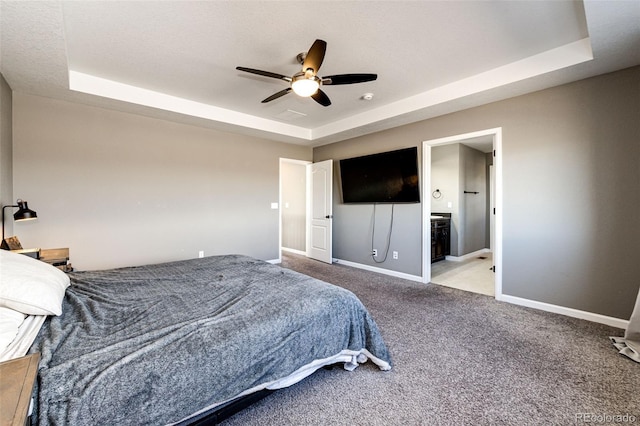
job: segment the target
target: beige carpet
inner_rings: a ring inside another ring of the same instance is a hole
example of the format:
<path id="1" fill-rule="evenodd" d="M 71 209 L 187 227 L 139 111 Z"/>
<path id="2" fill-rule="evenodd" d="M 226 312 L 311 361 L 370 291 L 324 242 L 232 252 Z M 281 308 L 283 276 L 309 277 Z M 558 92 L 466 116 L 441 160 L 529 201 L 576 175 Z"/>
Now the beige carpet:
<path id="1" fill-rule="evenodd" d="M 330 265 L 287 253 L 282 261 L 284 266 L 351 290 L 360 298 L 378 325 L 391 353 L 393 365 L 392 371 L 382 372 L 368 363 L 349 373 L 341 368 L 319 371 L 297 384 L 279 391 L 223 422 L 225 426 L 304 425 L 384 426 L 427 425 L 560 425 L 583 424 L 588 415 L 634 415 L 636 424 L 640 423 L 640 365 L 618 353 L 609 340 L 610 335 L 622 336 L 624 331 L 595 323 L 505 303 L 486 296 L 441 286 L 424 284 L 339 265 Z"/>

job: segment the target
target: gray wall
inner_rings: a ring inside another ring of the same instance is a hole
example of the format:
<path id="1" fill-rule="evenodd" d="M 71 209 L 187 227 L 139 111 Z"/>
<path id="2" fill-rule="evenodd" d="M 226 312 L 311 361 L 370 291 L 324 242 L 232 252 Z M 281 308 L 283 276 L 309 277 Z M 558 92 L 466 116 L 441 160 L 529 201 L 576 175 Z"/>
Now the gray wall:
<path id="1" fill-rule="evenodd" d="M 94 269 L 193 258 L 203 249 L 207 255 L 227 253 L 243 253 L 267 260 L 279 258 L 278 210 L 271 209 L 271 203 L 279 200 L 279 161 L 281 157 L 304 160 L 311 160 L 311 148 L 286 144 L 29 95 L 13 93 L 14 115 L 13 142 L 14 193 L 29 202 L 29 206 L 38 212 L 38 220 L 14 226 L 25 247 L 69 247 L 72 264 L 78 269 Z"/>
<path id="2" fill-rule="evenodd" d="M 485 248 L 486 224 L 486 205 L 487 201 L 486 184 L 486 159 L 484 153 L 463 144 L 460 149 L 461 157 L 461 162 L 460 166 L 461 174 L 461 208 L 462 232 L 460 233 L 461 239 L 461 247 L 460 256 L 468 254 Z M 466 193 L 463 191 L 474 192 L 478 192 L 478 194 Z"/>
<path id="3" fill-rule="evenodd" d="M 460 256 L 460 248 L 459 241 L 461 196 L 460 191 L 461 184 L 460 180 L 461 176 L 460 171 L 460 156 L 461 144 L 451 144 L 433 147 L 431 153 L 431 194 L 425 194 L 425 200 L 430 199 L 431 212 L 436 213 L 451 213 L 450 232 L 451 256 Z M 433 194 L 435 190 L 440 190 L 440 198 L 434 198 Z"/>
<path id="4" fill-rule="evenodd" d="M 375 209 L 374 218 L 374 204 L 343 204 L 341 199 L 339 163 L 337 160 L 334 164 L 333 217 L 333 257 L 344 260 L 419 276 L 421 275 L 421 259 L 420 228 L 415 226 L 421 219 L 421 203 L 396 204 L 393 210 L 393 230 L 388 250 L 388 257 L 384 263 L 376 263 L 370 254 L 373 247 L 379 251 L 376 260 L 382 260 L 387 246 L 387 236 L 391 225 L 392 209 L 391 204 L 380 204 Z M 370 135 L 370 144 L 353 144 L 353 140 L 314 149 L 314 162 L 332 158 L 336 160 L 409 147 L 401 142 L 387 146 L 376 137 L 382 134 Z M 398 259 L 392 259 L 392 251 L 398 251 Z M 336 149 L 339 155 L 334 155 L 330 147 Z"/>
<path id="5" fill-rule="evenodd" d="M 314 161 L 337 159 L 409 146 L 421 146 L 422 141 L 498 127 L 503 128 L 503 293 L 524 298 L 625 319 L 629 319 L 639 288 L 640 216 L 640 66 L 557 87 L 314 149 Z M 336 232 L 341 232 L 334 240 L 334 252 L 346 260 L 367 263 L 362 254 L 369 246 L 366 224 L 371 216 L 365 208 L 353 209 L 336 205 Z M 403 224 L 395 233 L 394 246 L 401 252 L 420 252 L 421 221 L 419 207 L 404 211 Z M 387 261 L 387 268 L 412 273 L 420 273 L 420 256 L 412 256 L 407 265 Z"/>
<path id="6" fill-rule="evenodd" d="M 12 190 L 13 184 L 12 151 L 12 93 L 10 88 L 2 75 L 0 73 L 0 207 L 6 205 L 11 205 L 15 203 Z M 6 236 L 13 236 L 13 222 L 10 218 L 6 220 L 5 227 Z M 4 210 L 8 216 L 15 210 L 9 209 Z"/>
<path id="7" fill-rule="evenodd" d="M 306 251 L 306 166 L 302 164 L 282 161 L 281 165 L 282 217 L 282 247 L 301 251 Z"/>

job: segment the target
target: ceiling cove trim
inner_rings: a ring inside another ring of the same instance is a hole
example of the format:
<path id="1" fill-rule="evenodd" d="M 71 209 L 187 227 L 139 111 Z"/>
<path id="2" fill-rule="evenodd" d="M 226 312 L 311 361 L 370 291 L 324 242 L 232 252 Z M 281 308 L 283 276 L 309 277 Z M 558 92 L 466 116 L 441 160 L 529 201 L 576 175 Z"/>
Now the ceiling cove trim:
<path id="1" fill-rule="evenodd" d="M 88 94 L 117 100 L 196 117 L 282 135 L 305 140 L 311 140 L 311 129 L 291 125 L 250 115 L 150 90 L 102 78 L 69 69 L 69 89 Z"/>
<path id="2" fill-rule="evenodd" d="M 495 88 L 520 81 L 594 59 L 589 37 L 582 39 L 500 67 L 385 105 L 375 109 L 348 117 L 314 129 L 305 128 L 230 110 L 102 78 L 69 69 L 69 88 L 75 91 L 210 120 L 290 137 L 306 141 L 312 141 L 322 139 L 360 127 L 387 120 Z"/>
<path id="3" fill-rule="evenodd" d="M 324 138 L 352 129 L 417 111 L 450 101 L 523 80 L 588 61 L 593 59 L 590 37 L 582 39 L 526 58 L 428 91 L 413 96 L 402 100 L 313 129 L 312 134 L 312 140 Z"/>

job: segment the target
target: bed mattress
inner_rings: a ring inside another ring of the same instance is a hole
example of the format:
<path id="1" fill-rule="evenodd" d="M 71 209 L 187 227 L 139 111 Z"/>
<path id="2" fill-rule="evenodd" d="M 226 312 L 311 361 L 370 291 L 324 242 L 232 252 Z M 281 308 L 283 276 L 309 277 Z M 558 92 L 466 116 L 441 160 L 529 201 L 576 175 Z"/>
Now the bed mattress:
<path id="1" fill-rule="evenodd" d="M 391 368 L 390 356 L 376 324 L 360 301 L 350 291 L 247 256 L 229 255 L 113 270 L 70 273 L 71 283 L 63 302 L 62 316 L 48 318 L 29 352 L 41 352 L 39 379 L 35 391 L 35 413 L 39 425 L 152 424 L 171 424 L 244 394 L 269 387 L 274 388 L 291 385 L 325 364 L 344 361 L 352 367 L 369 358 L 383 370 Z"/>

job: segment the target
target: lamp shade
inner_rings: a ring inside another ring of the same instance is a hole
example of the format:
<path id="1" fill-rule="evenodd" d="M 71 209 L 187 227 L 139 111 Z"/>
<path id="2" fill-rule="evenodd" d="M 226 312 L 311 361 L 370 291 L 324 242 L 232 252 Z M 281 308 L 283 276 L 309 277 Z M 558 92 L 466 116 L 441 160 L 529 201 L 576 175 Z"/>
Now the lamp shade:
<path id="1" fill-rule="evenodd" d="M 2 206 L 2 241 L 0 245 L 0 249 L 13 250 L 22 248 L 16 237 L 11 237 L 12 241 L 6 241 L 9 239 L 5 239 L 5 209 L 10 208 L 18 208 L 18 211 L 13 216 L 15 221 L 23 221 L 37 219 L 37 215 L 35 211 L 29 209 L 27 202 L 20 199 L 18 199 L 16 205 L 6 205 Z"/>
<path id="2" fill-rule="evenodd" d="M 311 73 L 301 72 L 293 76 L 293 79 L 291 85 L 292 88 L 295 93 L 302 97 L 309 97 L 315 94 L 318 90 L 320 86 L 321 80 L 316 76 Z"/>
<path id="3" fill-rule="evenodd" d="M 32 220 L 37 218 L 37 213 L 34 211 L 29 209 L 26 201 L 21 200 L 17 200 L 17 202 L 19 209 L 14 215 L 14 221 Z"/>

